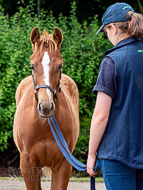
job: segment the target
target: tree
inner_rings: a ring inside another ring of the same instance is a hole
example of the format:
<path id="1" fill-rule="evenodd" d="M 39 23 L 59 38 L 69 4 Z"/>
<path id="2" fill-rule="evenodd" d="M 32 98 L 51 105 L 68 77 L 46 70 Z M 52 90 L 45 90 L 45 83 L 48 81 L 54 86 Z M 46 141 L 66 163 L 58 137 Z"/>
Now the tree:
<path id="1" fill-rule="evenodd" d="M 51 10 L 53 12 L 53 16 L 57 19 L 59 16 L 61 12 L 63 16 L 67 16 L 67 18 L 70 14 L 71 8 L 71 2 L 72 4 L 73 0 L 47 0 L 11 0 L 3 0 L 5 1 L 0 0 L 0 2 L 3 8 L 4 8 L 4 12 L 5 14 L 9 14 L 9 16 L 12 16 L 16 11 L 17 13 L 19 5 L 25 7 L 33 2 L 36 5 L 34 10 L 35 14 L 37 14 L 39 15 L 40 9 L 43 9 L 45 11 L 47 11 L 47 15 Z M 110 1 L 102 0 L 89 0 L 75 0 L 76 6 L 77 6 L 76 15 L 80 23 L 84 23 L 85 21 L 89 23 L 91 23 L 95 15 L 98 15 L 98 20 L 101 21 L 102 16 L 107 7 L 116 2 L 115 0 L 108 0 Z M 142 12 L 143 3 L 138 0 L 139 1 L 133 0 L 126 0 L 126 3 L 130 4 L 135 10 L 137 12 Z M 122 0 L 118 0 L 118 2 L 122 2 Z"/>

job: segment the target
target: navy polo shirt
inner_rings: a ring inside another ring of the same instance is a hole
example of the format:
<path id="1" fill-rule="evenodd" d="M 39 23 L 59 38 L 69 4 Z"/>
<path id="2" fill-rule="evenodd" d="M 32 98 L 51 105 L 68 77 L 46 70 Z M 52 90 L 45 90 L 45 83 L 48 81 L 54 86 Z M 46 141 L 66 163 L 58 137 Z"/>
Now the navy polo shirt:
<path id="1" fill-rule="evenodd" d="M 105 57 L 101 63 L 100 65 L 98 79 L 97 77 L 97 81 L 94 87 L 92 92 L 96 94 L 98 90 L 99 91 L 103 92 L 108 95 L 114 99 L 116 95 L 117 89 L 117 71 L 116 66 L 113 60 L 109 57 Z"/>

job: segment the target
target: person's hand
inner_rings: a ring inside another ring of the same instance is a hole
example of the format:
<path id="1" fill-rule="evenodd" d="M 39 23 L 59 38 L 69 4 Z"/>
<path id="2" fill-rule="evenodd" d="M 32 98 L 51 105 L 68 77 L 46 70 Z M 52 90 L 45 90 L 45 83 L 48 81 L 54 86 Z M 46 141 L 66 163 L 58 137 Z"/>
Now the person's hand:
<path id="1" fill-rule="evenodd" d="M 88 155 L 87 164 L 87 172 L 90 176 L 95 177 L 96 174 L 98 174 L 98 172 L 95 173 L 94 171 L 94 167 L 96 162 L 96 155 Z"/>

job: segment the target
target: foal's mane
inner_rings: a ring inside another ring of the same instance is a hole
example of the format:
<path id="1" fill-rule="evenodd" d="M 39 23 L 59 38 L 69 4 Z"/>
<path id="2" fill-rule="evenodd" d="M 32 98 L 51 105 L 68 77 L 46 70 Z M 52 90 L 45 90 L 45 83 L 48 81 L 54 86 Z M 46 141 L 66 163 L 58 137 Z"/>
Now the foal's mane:
<path id="1" fill-rule="evenodd" d="M 43 33 L 41 37 L 36 44 L 36 49 L 39 48 L 40 53 L 45 45 L 45 47 L 49 47 L 50 48 L 50 52 L 56 51 L 57 49 L 57 45 L 53 38 L 53 35 L 52 34 L 48 34 L 48 31 L 47 33 L 45 29 L 44 28 Z"/>

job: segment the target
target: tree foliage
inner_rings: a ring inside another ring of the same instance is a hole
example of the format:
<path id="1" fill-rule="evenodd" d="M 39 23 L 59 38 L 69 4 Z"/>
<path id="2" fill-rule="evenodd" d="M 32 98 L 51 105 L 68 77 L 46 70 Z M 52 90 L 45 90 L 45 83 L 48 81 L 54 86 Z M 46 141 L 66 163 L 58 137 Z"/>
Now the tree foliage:
<path id="1" fill-rule="evenodd" d="M 57 19 L 58 18 L 60 13 L 61 13 L 65 16 L 69 17 L 70 15 L 71 5 L 74 1 L 75 2 L 77 6 L 76 13 L 77 18 L 80 23 L 84 23 L 85 21 L 89 23 L 91 23 L 91 20 L 94 20 L 94 16 L 97 15 L 98 15 L 98 20 L 100 21 L 103 14 L 107 7 L 111 5 L 112 4 L 116 3 L 118 1 L 113 0 L 106 1 L 104 0 L 89 0 L 91 1 L 85 0 L 53 0 L 39 0 L 40 2 L 40 9 L 42 9 L 48 13 L 51 11 L 53 12 L 53 16 Z M 23 7 L 25 7 L 33 2 L 36 6 L 34 8 L 34 13 L 36 14 L 38 11 L 38 1 L 36 0 L 0 0 L 0 3 L 4 9 L 4 13 L 9 15 L 11 16 L 15 14 L 18 10 L 19 4 Z M 125 2 L 129 4 L 138 12 L 142 12 L 143 2 L 142 2 L 139 0 L 126 0 Z M 118 2 L 122 2 L 122 0 L 117 0 L 119 1 Z"/>

